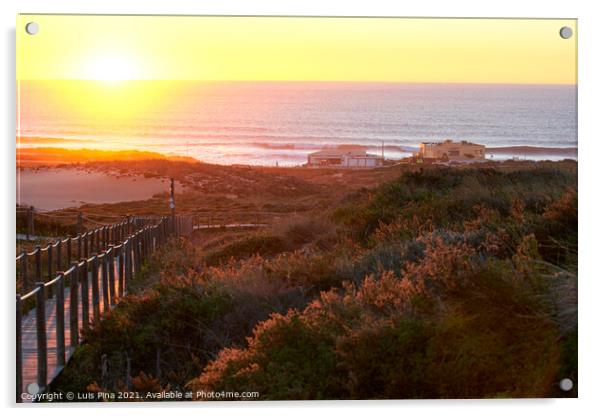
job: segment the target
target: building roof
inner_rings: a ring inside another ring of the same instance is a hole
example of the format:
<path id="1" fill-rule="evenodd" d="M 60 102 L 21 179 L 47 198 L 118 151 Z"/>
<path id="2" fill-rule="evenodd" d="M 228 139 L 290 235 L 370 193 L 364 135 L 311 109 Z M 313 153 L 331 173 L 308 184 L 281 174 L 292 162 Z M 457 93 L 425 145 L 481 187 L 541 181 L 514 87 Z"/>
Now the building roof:
<path id="1" fill-rule="evenodd" d="M 453 141 L 448 139 L 443 141 L 437 142 L 423 142 L 420 144 L 436 146 L 449 145 L 457 145 L 470 146 L 474 146 L 485 147 L 484 145 L 470 142 L 464 140 L 456 142 Z"/>
<path id="2" fill-rule="evenodd" d="M 367 155 L 366 150 L 360 149 L 343 149 L 333 148 L 331 149 L 324 149 L 311 153 L 310 152 L 310 156 L 335 157 L 340 157 L 344 155 L 355 157 L 368 157 L 372 155 Z"/>

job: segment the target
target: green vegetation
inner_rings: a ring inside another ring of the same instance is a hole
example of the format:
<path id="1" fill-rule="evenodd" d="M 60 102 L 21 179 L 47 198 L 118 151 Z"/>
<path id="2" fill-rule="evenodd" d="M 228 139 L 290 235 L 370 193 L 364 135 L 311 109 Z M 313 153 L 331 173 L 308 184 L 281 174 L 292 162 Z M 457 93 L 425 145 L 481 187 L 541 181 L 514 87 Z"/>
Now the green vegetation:
<path id="1" fill-rule="evenodd" d="M 56 220 L 58 219 L 40 217 L 38 214 L 33 216 L 34 235 L 41 236 L 46 236 L 50 237 L 55 236 L 77 235 L 77 224 L 73 223 L 69 224 L 65 224 L 64 221 Z M 27 234 L 28 228 L 28 215 L 26 209 L 30 207 L 17 206 L 16 223 L 16 233 Z"/>
<path id="2" fill-rule="evenodd" d="M 84 389 L 124 390 L 129 359 L 133 389 L 152 391 L 171 389 L 201 391 L 258 391 L 261 399 L 316 399 L 536 397 L 577 396 L 577 216 L 576 165 L 546 165 L 541 168 L 518 170 L 427 168 L 418 172 L 409 172 L 372 190 L 364 189 L 349 195 L 321 217 L 292 217 L 264 230 L 233 234 L 197 236 L 188 241 L 179 240 L 162 249 L 147 268 L 146 281 L 107 318 L 85 335 L 85 343 L 53 388 L 77 391 Z M 566 376 L 576 382 L 573 391 L 561 392 L 556 383 Z M 110 371 L 99 371 L 104 356 Z"/>

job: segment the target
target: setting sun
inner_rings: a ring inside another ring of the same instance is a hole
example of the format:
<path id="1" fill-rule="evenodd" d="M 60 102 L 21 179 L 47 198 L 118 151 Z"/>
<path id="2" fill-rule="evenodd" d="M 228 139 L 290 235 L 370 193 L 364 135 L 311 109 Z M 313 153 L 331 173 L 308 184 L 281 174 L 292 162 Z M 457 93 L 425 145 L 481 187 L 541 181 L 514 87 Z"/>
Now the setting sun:
<path id="1" fill-rule="evenodd" d="M 138 79 L 141 75 L 138 66 L 133 57 L 125 55 L 111 54 L 105 54 L 103 55 L 95 55 L 91 57 L 84 62 L 83 74 L 83 78 L 92 80 L 107 81 L 111 82 Z"/>

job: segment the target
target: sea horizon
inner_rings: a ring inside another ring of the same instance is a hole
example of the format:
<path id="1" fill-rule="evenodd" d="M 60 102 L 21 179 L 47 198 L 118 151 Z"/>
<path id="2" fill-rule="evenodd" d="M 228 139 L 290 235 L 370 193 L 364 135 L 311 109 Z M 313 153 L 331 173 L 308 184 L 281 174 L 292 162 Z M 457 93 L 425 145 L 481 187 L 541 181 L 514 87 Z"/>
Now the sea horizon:
<path id="1" fill-rule="evenodd" d="M 65 92 L 64 83 L 57 84 L 41 81 L 22 81 L 20 89 L 21 104 L 27 108 L 19 122 L 19 137 L 66 139 L 56 147 L 152 151 L 169 155 L 189 156 L 207 163 L 294 166 L 303 164 L 312 151 L 344 145 L 360 146 L 372 153 L 384 151 L 384 157 L 394 160 L 410 156 L 423 141 L 464 140 L 483 144 L 489 148 L 514 148 L 501 158 L 551 159 L 576 158 L 576 85 L 556 84 L 511 84 L 353 82 L 305 81 L 301 82 L 279 81 L 200 81 L 154 82 L 145 80 L 105 82 L 79 80 L 73 84 L 79 88 L 92 88 L 106 95 L 106 108 L 94 108 L 94 115 L 88 113 L 85 101 L 51 106 L 60 98 L 56 92 Z M 111 100 L 132 100 L 132 114 L 111 113 Z M 156 93 L 157 102 L 138 111 L 136 98 Z M 37 144 L 19 143 L 19 147 L 41 147 Z"/>

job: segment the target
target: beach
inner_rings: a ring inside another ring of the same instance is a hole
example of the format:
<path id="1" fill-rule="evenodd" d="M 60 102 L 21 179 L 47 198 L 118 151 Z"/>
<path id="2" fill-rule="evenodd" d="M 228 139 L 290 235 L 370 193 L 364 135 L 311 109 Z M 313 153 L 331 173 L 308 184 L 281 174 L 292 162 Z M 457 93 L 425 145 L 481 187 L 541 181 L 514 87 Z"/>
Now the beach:
<path id="1" fill-rule="evenodd" d="M 102 160 L 90 160 L 82 164 L 72 157 L 80 153 L 59 152 L 60 157 L 40 166 L 38 162 L 58 153 L 54 150 L 48 152 L 30 148 L 27 154 L 31 159 L 24 159 L 21 168 L 17 170 L 17 203 L 45 210 L 59 210 L 76 207 L 87 213 L 121 215 L 169 215 L 169 178 L 174 178 L 176 185 L 176 204 L 178 213 L 193 214 L 202 223 L 218 223 L 270 221 L 293 213 L 320 212 L 351 193 L 374 188 L 386 181 L 394 179 L 404 172 L 420 170 L 422 165 L 407 162 L 394 164 L 378 169 L 328 169 L 296 167 L 232 166 L 204 163 L 187 159 L 170 159 L 158 154 L 140 154 L 138 159 L 132 158 L 132 153 L 104 152 Z M 489 167 L 503 170 L 530 169 L 558 164 L 577 167 L 576 161 L 555 162 L 511 159 L 506 161 L 486 161 L 456 167 L 463 170 L 473 167 Z"/>
<path id="2" fill-rule="evenodd" d="M 61 168 L 48 168 L 26 169 L 19 170 L 17 174 L 17 205 L 31 205 L 37 208 L 47 210 L 55 210 L 73 207 L 78 207 L 84 204 L 110 203 L 137 200 L 145 200 L 151 198 L 156 194 L 169 191 L 169 181 L 164 178 L 146 178 L 142 175 L 132 174 L 120 176 L 78 167 L 65 167 Z M 178 191 L 182 189 L 180 185 Z"/>

